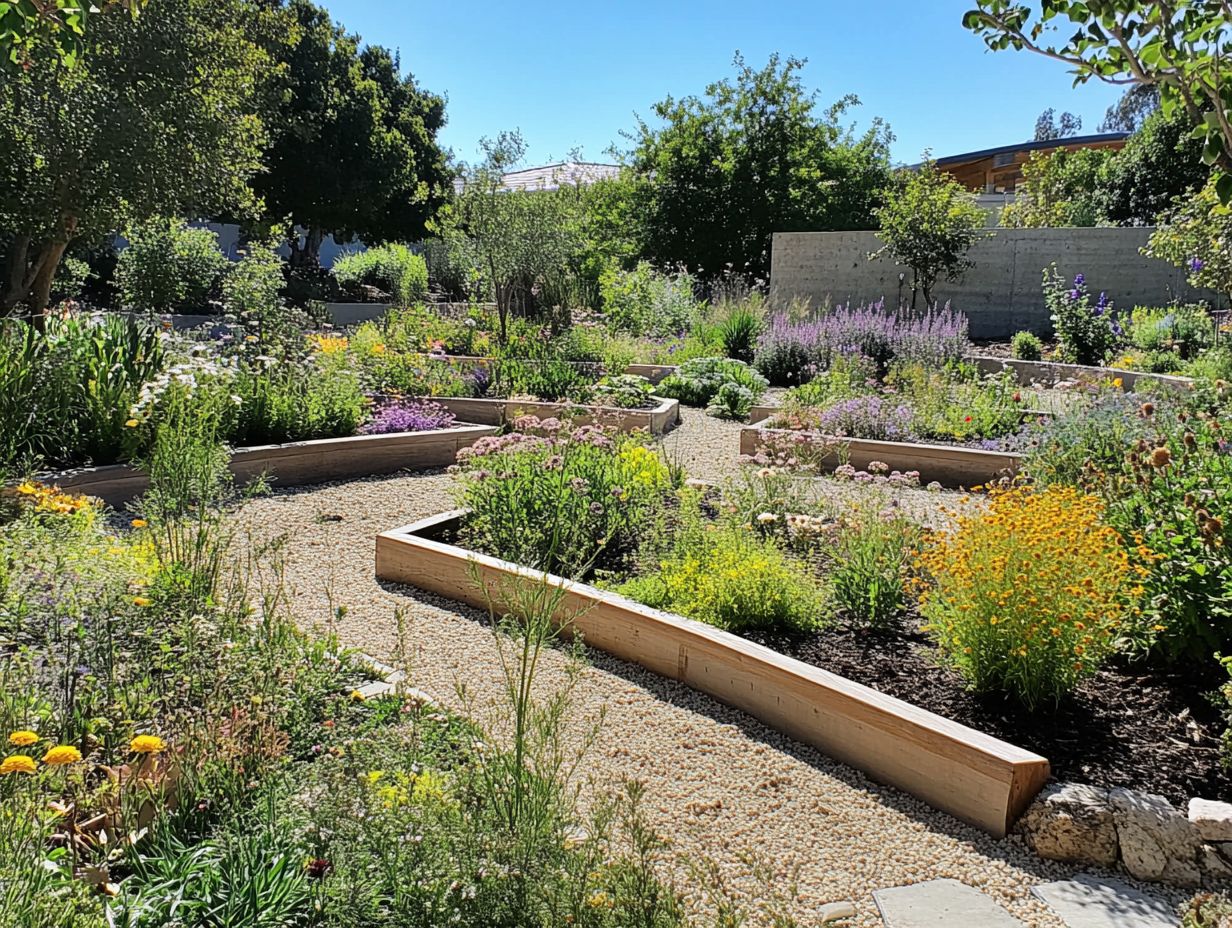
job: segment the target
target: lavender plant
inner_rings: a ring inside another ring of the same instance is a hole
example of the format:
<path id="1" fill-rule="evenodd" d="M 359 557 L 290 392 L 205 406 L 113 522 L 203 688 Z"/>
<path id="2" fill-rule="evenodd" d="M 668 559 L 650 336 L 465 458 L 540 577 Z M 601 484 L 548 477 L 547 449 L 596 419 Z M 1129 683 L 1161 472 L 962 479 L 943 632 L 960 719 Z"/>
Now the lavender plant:
<path id="1" fill-rule="evenodd" d="M 875 440 L 908 441 L 915 437 L 913 410 L 908 405 L 875 395 L 846 399 L 821 412 L 816 420 L 818 430 L 825 434 L 840 437 Z"/>
<path id="2" fill-rule="evenodd" d="M 440 404 L 419 400 L 393 401 L 381 407 L 359 431 L 363 434 L 384 434 L 397 432 L 420 431 L 449 428 L 454 424 L 456 417 L 445 407 Z"/>

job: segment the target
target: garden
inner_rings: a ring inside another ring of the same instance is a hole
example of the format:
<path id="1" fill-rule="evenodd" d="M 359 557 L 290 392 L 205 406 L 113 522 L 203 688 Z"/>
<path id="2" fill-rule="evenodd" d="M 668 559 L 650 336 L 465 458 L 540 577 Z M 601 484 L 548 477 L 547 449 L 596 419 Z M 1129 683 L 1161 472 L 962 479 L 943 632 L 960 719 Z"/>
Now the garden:
<path id="1" fill-rule="evenodd" d="M 1026 889 L 1083 870 L 1127 877 L 1193 928 L 1220 925 L 1232 873 L 1232 329 L 1225 310 L 1169 292 L 1136 307 L 1067 256 L 1036 270 L 1049 325 L 975 342 L 962 303 L 934 297 L 970 269 L 989 217 L 966 188 L 933 161 L 895 169 L 888 126 L 848 127 L 852 96 L 824 108 L 792 58 L 734 64 L 734 75 L 639 119 L 613 177 L 519 191 L 505 181 L 528 151 L 516 130 L 482 140 L 482 161 L 465 165 L 438 142 L 447 102 L 310 1 L 107 0 L 70 22 L 17 3 L 0 10 L 0 857 L 0 928 L 411 926 L 657 928 L 881 924 L 882 892 L 930 880 L 960 880 L 1033 925 L 1061 918 Z M 1062 4 L 1090 35 L 1058 51 L 990 1 L 964 23 L 993 46 L 1041 51 L 1104 75 L 1124 70 L 1156 95 L 1121 101 L 1134 132 L 1122 152 L 1032 159 L 1003 226 L 1152 224 L 1141 258 L 1168 263 L 1193 292 L 1232 294 L 1232 144 L 1200 79 L 1184 93 L 1143 79 L 1153 60 L 1122 62 L 1084 4 Z M 771 237 L 780 230 L 877 230 L 883 258 L 903 267 L 898 291 L 806 303 L 774 288 Z M 1227 38 L 1203 4 L 1185 4 L 1184 56 Z"/>

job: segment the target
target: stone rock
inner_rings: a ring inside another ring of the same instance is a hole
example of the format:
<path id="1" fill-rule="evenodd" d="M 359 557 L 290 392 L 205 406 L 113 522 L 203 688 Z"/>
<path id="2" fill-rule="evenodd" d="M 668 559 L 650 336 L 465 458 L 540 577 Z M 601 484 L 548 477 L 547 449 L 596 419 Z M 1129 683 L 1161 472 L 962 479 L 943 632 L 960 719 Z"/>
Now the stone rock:
<path id="1" fill-rule="evenodd" d="M 1132 876 L 1145 881 L 1161 881 L 1190 886 L 1200 885 L 1201 875 L 1198 864 L 1201 848 L 1201 841 L 1196 830 L 1187 817 L 1161 796 L 1114 787 L 1108 794 L 1113 808 L 1122 864 Z"/>
<path id="2" fill-rule="evenodd" d="M 1176 908 L 1165 899 L 1148 895 L 1119 880 L 1103 878 L 1094 874 L 1079 874 L 1073 879 L 1032 886 L 1032 893 L 1045 902 L 1069 928 L 1175 928 L 1177 921 Z"/>
<path id="3" fill-rule="evenodd" d="M 1209 842 L 1232 842 L 1232 804 L 1193 797 L 1188 803 L 1188 819 L 1194 826 L 1202 839 Z"/>
<path id="4" fill-rule="evenodd" d="M 1232 880 L 1232 847 L 1226 844 L 1203 844 L 1200 851 L 1199 864 L 1205 882 L 1218 882 Z"/>
<path id="5" fill-rule="evenodd" d="M 1028 846 L 1045 859 L 1110 867 L 1116 864 L 1118 843 L 1113 811 L 1107 790 L 1081 784 L 1059 783 L 1047 786 L 1019 820 L 1016 830 L 1021 832 Z"/>
<path id="6" fill-rule="evenodd" d="M 1023 923 L 1012 916 L 989 896 L 956 880 L 943 878 L 909 885 L 873 891 L 873 896 L 887 928 L 956 928 L 962 926 L 985 928 L 1024 928 Z"/>

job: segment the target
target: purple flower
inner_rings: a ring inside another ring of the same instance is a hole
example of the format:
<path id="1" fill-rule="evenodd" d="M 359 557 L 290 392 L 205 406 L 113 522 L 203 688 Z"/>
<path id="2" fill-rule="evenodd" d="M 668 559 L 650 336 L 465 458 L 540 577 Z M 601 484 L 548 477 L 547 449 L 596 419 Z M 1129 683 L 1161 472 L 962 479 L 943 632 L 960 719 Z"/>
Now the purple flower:
<path id="1" fill-rule="evenodd" d="M 1188 267 L 1192 273 L 1197 273 L 1203 269 L 1204 263 L 1200 258 L 1195 257 L 1190 260 Z"/>
<path id="2" fill-rule="evenodd" d="M 384 406 L 359 430 L 363 434 L 382 434 L 398 432 L 419 431 L 448 428 L 454 424 L 455 416 L 440 404 L 416 400 L 395 402 Z"/>
<path id="3" fill-rule="evenodd" d="M 1085 282 L 1085 277 L 1083 273 L 1077 273 L 1074 279 L 1074 283 L 1075 287 L 1081 287 Z"/>

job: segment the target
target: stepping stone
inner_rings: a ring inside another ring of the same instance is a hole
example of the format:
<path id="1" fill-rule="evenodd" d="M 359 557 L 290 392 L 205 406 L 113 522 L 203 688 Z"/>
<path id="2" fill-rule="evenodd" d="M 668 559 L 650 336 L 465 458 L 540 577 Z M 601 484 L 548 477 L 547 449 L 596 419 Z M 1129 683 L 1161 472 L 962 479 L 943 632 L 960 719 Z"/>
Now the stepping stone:
<path id="1" fill-rule="evenodd" d="M 1010 928 L 1025 928 L 1022 922 L 1012 916 L 989 896 L 956 880 L 950 879 L 937 879 L 931 881 L 875 891 L 873 897 L 888 928 Z"/>
<path id="2" fill-rule="evenodd" d="M 1161 899 L 1146 894 L 1121 881 L 1083 873 L 1070 880 L 1060 881 L 1033 886 L 1032 892 L 1041 899 L 1071 928 L 1177 928 L 1178 917 L 1173 906 Z"/>

